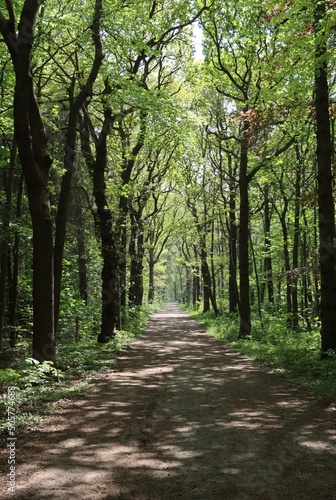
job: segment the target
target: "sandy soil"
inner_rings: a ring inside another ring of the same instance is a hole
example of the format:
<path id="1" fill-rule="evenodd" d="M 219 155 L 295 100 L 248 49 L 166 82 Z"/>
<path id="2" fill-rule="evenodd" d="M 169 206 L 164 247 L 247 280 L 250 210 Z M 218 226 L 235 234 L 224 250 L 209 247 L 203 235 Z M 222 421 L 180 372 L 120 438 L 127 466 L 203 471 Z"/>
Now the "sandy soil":
<path id="1" fill-rule="evenodd" d="M 169 302 L 161 312 L 154 315 L 145 334 L 131 345 L 120 358 L 117 369 L 98 380 L 85 397 L 65 405 L 51 416 L 45 418 L 39 429 L 17 437 L 17 493 L 6 495 L 6 466 L 2 467 L 1 498 L 26 499 L 79 499 L 170 500 L 174 499 L 275 500 L 336 499 L 336 407 L 302 394 L 299 390 L 230 350 L 204 332 L 197 322 L 179 310 L 176 304 Z"/>

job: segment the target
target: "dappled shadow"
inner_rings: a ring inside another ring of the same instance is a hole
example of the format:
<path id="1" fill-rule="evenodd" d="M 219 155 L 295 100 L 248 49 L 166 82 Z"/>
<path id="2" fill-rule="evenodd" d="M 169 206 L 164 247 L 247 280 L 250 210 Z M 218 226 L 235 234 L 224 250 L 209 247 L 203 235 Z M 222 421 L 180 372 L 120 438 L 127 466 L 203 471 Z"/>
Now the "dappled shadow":
<path id="1" fill-rule="evenodd" d="M 30 435 L 30 460 L 19 465 L 18 492 L 12 498 L 90 499 L 150 499 L 154 500 L 179 498 L 220 499 L 335 499 L 336 455 L 336 434 L 332 410 L 314 398 L 302 397 L 295 388 L 263 370 L 224 346 L 204 332 L 198 323 L 179 310 L 176 304 L 170 303 L 161 312 L 154 315 L 144 336 L 133 343 L 120 357 L 117 369 L 91 388 L 87 397 L 63 408 L 40 429 Z"/>

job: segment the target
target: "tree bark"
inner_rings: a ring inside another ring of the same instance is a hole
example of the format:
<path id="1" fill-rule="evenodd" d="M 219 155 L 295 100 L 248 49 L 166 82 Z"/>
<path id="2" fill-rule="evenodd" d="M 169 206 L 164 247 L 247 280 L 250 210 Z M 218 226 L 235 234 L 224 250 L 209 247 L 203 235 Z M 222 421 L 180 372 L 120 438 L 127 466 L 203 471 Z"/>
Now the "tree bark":
<path id="1" fill-rule="evenodd" d="M 212 287 L 211 276 L 207 260 L 207 254 L 205 246 L 205 242 L 203 240 L 201 250 L 201 270 L 203 282 L 203 297 L 204 303 L 203 312 L 206 312 L 210 310 L 210 302 L 212 306 L 216 316 L 219 316 L 219 312 L 215 298 L 213 294 Z"/>
<path id="2" fill-rule="evenodd" d="M 293 270 L 297 269 L 299 265 L 299 257 L 300 235 L 300 223 L 301 191 L 301 174 L 302 170 L 300 153 L 299 150 L 298 145 L 296 145 L 296 151 L 297 167 L 295 183 L 295 197 L 294 220 L 294 226 L 293 257 Z M 298 279 L 297 275 L 293 281 L 292 288 L 292 326 L 293 330 L 297 330 L 299 326 L 299 318 L 298 295 Z"/>
<path id="3" fill-rule="evenodd" d="M 12 256 L 12 263 L 11 278 L 9 286 L 9 318 L 10 334 L 11 344 L 13 348 L 16 344 L 16 332 L 17 310 L 18 287 L 19 265 L 19 258 L 20 236 L 19 231 L 16 231 L 15 233 L 13 249 Z M 18 221 L 21 215 L 22 202 L 23 186 L 24 179 L 22 173 L 19 180 L 18 191 L 16 205 L 16 220 Z M 10 261 L 9 263 L 9 268 L 11 268 Z"/>
<path id="4" fill-rule="evenodd" d="M 75 200 L 75 216 L 77 231 L 76 237 L 77 243 L 77 258 L 79 277 L 79 290 L 80 296 L 86 306 L 88 302 L 88 289 L 87 270 L 87 266 L 85 252 L 85 238 L 84 223 L 83 212 L 81 202 L 81 198 L 78 196 Z"/>
<path id="5" fill-rule="evenodd" d="M 318 181 L 319 232 L 319 258 L 321 278 L 321 298 L 320 302 L 321 318 L 321 345 L 322 357 L 330 349 L 336 352 L 336 274 L 335 265 L 336 261 L 335 244 L 335 219 L 332 186 L 332 167 L 331 163 L 332 153 L 329 107 L 329 93 L 327 73 L 327 63 L 326 58 L 327 52 L 326 35 L 324 31 L 326 15 L 326 1 L 322 0 L 316 4 L 314 22 L 316 47 L 315 52 L 315 100 L 317 147 Z"/>
<path id="6" fill-rule="evenodd" d="M 144 247 L 144 230 L 141 218 L 142 218 L 142 211 L 140 210 L 136 212 L 131 210 L 131 238 L 129 248 L 129 253 L 131 258 L 130 271 L 129 303 L 129 305 L 142 306 L 143 298 L 143 269 Z"/>
<path id="7" fill-rule="evenodd" d="M 13 139 L 10 158 L 8 175 L 4 176 L 4 180 L 6 196 L 6 199 L 3 210 L 2 233 L 1 258 L 0 287 L 0 346 L 2 347 L 3 334 L 4 328 L 4 322 L 6 306 L 6 297 L 7 299 L 6 289 L 8 270 L 9 244 L 10 238 L 10 230 L 9 232 L 11 218 L 12 204 L 13 191 L 15 167 L 16 162 L 17 150 L 15 139 Z M 13 342 L 11 347 L 14 347 Z"/>
<path id="8" fill-rule="evenodd" d="M 14 12 L 10 2 L 6 5 L 10 7 L 10 18 L 7 22 L 2 16 L 0 20 L 0 30 L 10 52 L 15 72 L 14 111 L 14 127 L 19 156 L 26 184 L 33 229 L 33 348 L 32 356 L 40 361 L 48 360 L 55 361 L 54 302 L 53 237 L 53 226 L 49 196 L 48 179 L 52 160 L 48 152 L 48 141 L 34 92 L 31 71 L 31 59 L 34 36 L 34 26 L 40 4 L 38 0 L 26 0 L 23 5 L 17 34 L 16 35 Z"/>
<path id="9" fill-rule="evenodd" d="M 198 263 L 199 256 L 198 253 L 196 245 L 194 245 L 194 257 L 195 263 L 193 267 L 193 307 L 197 306 L 200 302 L 201 297 L 201 293 L 200 272 L 200 267 Z"/>
<path id="10" fill-rule="evenodd" d="M 292 291 L 291 278 L 290 271 L 291 271 L 289 250 L 288 239 L 288 230 L 287 226 L 285 213 L 287 209 L 284 209 L 280 220 L 282 228 L 283 238 L 284 267 L 285 267 L 286 291 L 286 309 L 288 317 L 288 325 L 291 326 L 292 322 Z"/>
<path id="11" fill-rule="evenodd" d="M 264 276 L 265 282 L 263 288 L 264 289 L 266 284 L 267 292 L 267 298 L 269 304 L 274 304 L 274 291 L 272 271 L 271 243 L 270 233 L 271 229 L 270 201 L 269 198 L 269 188 L 266 184 L 264 191 L 264 199 L 265 203 L 264 207 L 265 235 L 264 243 L 265 247 L 264 268 Z M 265 298 L 261 297 L 261 302 L 263 302 Z M 261 294 L 264 295 L 264 293 Z"/>
<path id="12" fill-rule="evenodd" d="M 233 189 L 232 183 L 230 183 L 229 208 L 229 313 L 236 313 L 238 309 L 238 305 L 237 274 L 237 233 L 238 235 L 236 220 L 236 200 L 235 193 Z"/>
<path id="13" fill-rule="evenodd" d="M 126 305 L 126 283 L 127 261 L 126 257 L 127 253 L 127 216 L 129 211 L 128 198 L 122 193 L 119 198 L 119 213 L 118 220 L 116 224 L 115 241 L 118 258 L 120 297 L 120 312 L 118 320 L 120 330 L 122 319 L 121 314 Z M 131 159 L 129 153 L 129 136 L 123 126 L 122 120 L 120 120 L 118 129 L 123 149 L 123 162 L 121 176 L 121 186 L 123 188 L 129 184 L 136 159 L 144 145 L 146 126 L 146 113 L 142 111 L 140 114 L 140 130 L 134 146 L 131 152 Z"/>
<path id="14" fill-rule="evenodd" d="M 244 123 L 244 136 L 241 140 L 240 172 L 239 175 L 240 197 L 239 234 L 239 267 L 240 289 L 240 321 L 239 338 L 245 338 L 251 334 L 250 292 L 249 279 L 249 212 L 248 177 L 247 173 L 248 163 L 248 147 L 246 135 L 248 131 L 248 124 Z"/>
<path id="15" fill-rule="evenodd" d="M 112 120 L 111 111 L 105 109 L 105 117 L 103 126 L 99 138 L 95 141 L 96 153 L 96 159 L 93 168 L 93 189 L 99 220 L 103 262 L 102 275 L 102 311 L 100 332 L 98 336 L 98 342 L 102 343 L 107 341 L 114 337 L 119 315 L 119 307 L 120 301 L 119 292 L 120 288 L 119 279 L 118 256 L 114 238 L 113 223 L 112 213 L 109 207 L 106 192 L 105 174 L 107 166 L 107 138 L 109 134 Z"/>
<path id="16" fill-rule="evenodd" d="M 204 256 L 201 251 L 201 271 L 203 282 L 203 313 L 210 311 L 210 290 L 211 286 L 210 279 L 210 275 L 208 271 L 208 265 L 207 267 L 206 256 L 204 259 Z"/>
<path id="17" fill-rule="evenodd" d="M 151 304 L 154 302 L 155 285 L 154 284 L 154 272 L 155 262 L 154 257 L 152 252 L 149 252 L 148 264 L 149 268 L 149 280 L 148 299 L 148 303 Z"/>
<path id="18" fill-rule="evenodd" d="M 213 208 L 213 213 L 212 215 L 213 219 L 211 223 L 211 243 L 210 252 L 211 274 L 211 282 L 212 286 L 211 289 L 212 297 L 212 301 L 215 305 L 216 314 L 218 315 L 219 313 L 217 306 L 217 291 L 216 276 L 215 269 L 214 254 L 215 248 L 214 250 L 215 240 L 215 235 L 214 214 L 214 210 Z"/>

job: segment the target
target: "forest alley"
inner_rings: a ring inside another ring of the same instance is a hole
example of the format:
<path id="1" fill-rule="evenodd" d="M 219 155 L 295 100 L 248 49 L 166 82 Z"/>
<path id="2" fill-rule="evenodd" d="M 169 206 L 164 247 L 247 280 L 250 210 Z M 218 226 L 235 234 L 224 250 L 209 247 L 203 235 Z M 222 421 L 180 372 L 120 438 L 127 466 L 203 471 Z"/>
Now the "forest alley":
<path id="1" fill-rule="evenodd" d="M 41 499 L 114 499 L 137 500 L 184 499 L 263 500 L 336 499 L 336 449 L 335 408 L 303 394 L 291 385 L 233 352 L 203 331 L 197 322 L 178 309 L 176 303 L 168 303 L 161 312 L 154 314 L 144 335 L 122 353 L 116 369 L 95 383 L 88 394 L 58 410 L 51 416 L 45 418 L 40 429 L 18 437 L 18 464 L 17 493 L 0 498 Z"/>

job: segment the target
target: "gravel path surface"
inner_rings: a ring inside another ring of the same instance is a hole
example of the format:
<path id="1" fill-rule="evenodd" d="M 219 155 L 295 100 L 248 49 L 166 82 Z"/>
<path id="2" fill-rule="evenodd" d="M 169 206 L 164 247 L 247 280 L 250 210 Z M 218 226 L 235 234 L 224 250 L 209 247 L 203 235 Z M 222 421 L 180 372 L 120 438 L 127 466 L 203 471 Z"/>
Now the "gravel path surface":
<path id="1" fill-rule="evenodd" d="M 161 312 L 153 315 L 145 334 L 120 356 L 117 368 L 99 379 L 82 399 L 66 404 L 51 416 L 45 418 L 38 430 L 18 436 L 17 453 L 18 460 L 17 493 L 6 495 L 6 477 L 1 480 L 2 498 L 24 499 L 91 500 L 114 499 L 135 500 L 210 499 L 233 500 L 327 500 L 336 499 L 336 406 L 326 404 L 304 394 L 291 385 L 229 349 L 206 333 L 197 322 L 178 309 L 176 303 L 168 303 Z"/>

